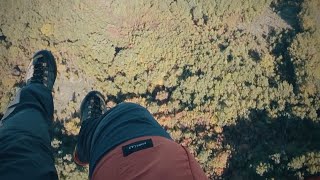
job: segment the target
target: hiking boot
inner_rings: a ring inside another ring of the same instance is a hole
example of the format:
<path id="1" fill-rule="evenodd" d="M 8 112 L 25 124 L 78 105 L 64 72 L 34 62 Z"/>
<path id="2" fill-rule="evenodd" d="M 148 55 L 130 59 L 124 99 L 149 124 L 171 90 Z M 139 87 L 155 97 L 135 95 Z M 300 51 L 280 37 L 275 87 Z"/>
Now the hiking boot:
<path id="1" fill-rule="evenodd" d="M 100 117 L 104 112 L 106 108 L 104 97 L 100 92 L 96 91 L 92 91 L 88 93 L 82 102 L 80 108 L 80 116 L 81 122 L 82 122 L 89 119 L 95 119 Z"/>
<path id="2" fill-rule="evenodd" d="M 26 84 L 37 83 L 42 84 L 46 87 L 51 91 L 52 91 L 53 87 L 57 74 L 57 68 L 55 60 L 53 56 L 50 51 L 45 50 L 41 50 L 35 54 L 34 55 L 28 69 L 26 77 Z"/>
<path id="3" fill-rule="evenodd" d="M 90 91 L 86 96 L 82 102 L 80 108 L 80 120 L 82 124 L 86 121 L 90 121 L 95 120 L 102 116 L 106 109 L 106 105 L 105 102 L 104 97 L 100 92 L 96 91 Z M 74 160 L 78 165 L 83 166 L 87 165 L 89 160 L 85 157 L 81 157 L 81 153 L 80 155 L 77 150 L 77 145 L 76 147 L 73 154 Z"/>

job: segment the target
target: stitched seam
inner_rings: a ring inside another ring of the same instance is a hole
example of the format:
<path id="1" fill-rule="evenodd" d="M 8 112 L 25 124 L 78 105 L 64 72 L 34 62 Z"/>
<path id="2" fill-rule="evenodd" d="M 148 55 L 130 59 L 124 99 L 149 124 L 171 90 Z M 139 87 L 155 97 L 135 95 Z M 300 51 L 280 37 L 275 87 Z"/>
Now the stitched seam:
<path id="1" fill-rule="evenodd" d="M 188 158 L 188 162 L 190 170 L 190 171 L 192 175 L 193 180 L 195 180 L 194 174 L 191 167 L 190 158 L 188 154 L 187 149 L 181 145 L 181 146 L 184 150 Z"/>

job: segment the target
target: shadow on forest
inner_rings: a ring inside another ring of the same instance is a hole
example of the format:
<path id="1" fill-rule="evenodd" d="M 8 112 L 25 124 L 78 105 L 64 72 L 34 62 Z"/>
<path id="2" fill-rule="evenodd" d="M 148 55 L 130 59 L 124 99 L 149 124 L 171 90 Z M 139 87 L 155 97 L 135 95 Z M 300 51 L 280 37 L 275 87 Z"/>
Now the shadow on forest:
<path id="1" fill-rule="evenodd" d="M 285 116 L 274 119 L 269 118 L 266 113 L 267 112 L 253 110 L 248 119 L 240 119 L 236 125 L 229 126 L 224 128 L 225 143 L 231 145 L 234 151 L 230 160 L 229 158 L 229 167 L 224 174 L 224 179 L 261 179 L 262 177 L 257 174 L 254 167 L 262 162 L 269 163 L 273 165 L 272 173 L 268 174 L 269 173 L 264 174 L 264 178 L 289 179 L 296 179 L 293 172 L 288 171 L 287 166 L 292 157 L 296 157 L 312 151 L 320 151 L 320 124 L 313 122 L 310 120 L 304 120 L 292 117 L 290 118 Z M 281 154 L 280 164 L 276 164 L 269 156 L 274 154 Z M 303 171 L 306 169 L 299 169 L 299 171 Z"/>
<path id="2" fill-rule="evenodd" d="M 62 142 L 62 143 L 59 148 L 55 148 L 54 151 L 54 156 L 57 157 L 63 157 L 67 154 L 73 154 L 73 152 L 77 142 L 77 136 L 73 135 L 68 135 L 62 132 L 65 130 L 65 129 L 62 121 L 57 120 L 53 122 L 52 134 L 53 138 L 55 138 Z"/>
<path id="3" fill-rule="evenodd" d="M 301 13 L 303 0 L 279 0 L 278 3 L 273 2 L 271 6 L 278 12 L 279 16 L 297 31 L 300 31 L 301 29 L 299 19 L 299 13 Z"/>
<path id="4" fill-rule="evenodd" d="M 302 31 L 301 26 L 299 15 L 302 9 L 303 0 L 279 0 L 279 3 L 272 3 L 270 7 L 274 8 L 278 15 L 292 27 L 291 29 L 285 30 L 281 32 L 281 36 L 276 41 L 275 46 L 272 51 L 272 55 L 283 60 L 277 63 L 278 74 L 279 74 L 282 81 L 286 81 L 293 86 L 294 92 L 297 93 L 299 89 L 296 83 L 297 79 L 295 71 L 295 68 L 289 49 L 296 35 Z M 276 36 L 275 31 L 271 31 L 270 37 Z"/>

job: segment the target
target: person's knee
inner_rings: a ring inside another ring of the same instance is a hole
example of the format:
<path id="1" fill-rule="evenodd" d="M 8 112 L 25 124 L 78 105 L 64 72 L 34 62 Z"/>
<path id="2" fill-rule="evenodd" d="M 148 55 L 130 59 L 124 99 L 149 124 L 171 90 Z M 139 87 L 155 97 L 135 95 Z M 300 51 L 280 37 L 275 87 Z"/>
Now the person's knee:
<path id="1" fill-rule="evenodd" d="M 148 111 L 146 108 L 136 103 L 128 102 L 121 102 L 123 103 L 119 103 L 117 106 L 116 105 L 113 109 L 119 112 L 124 111 L 130 110 L 133 109 L 139 110 Z"/>
<path id="2" fill-rule="evenodd" d="M 130 102 L 123 102 L 119 104 L 116 106 L 127 107 L 132 107 L 145 108 L 139 104 Z"/>

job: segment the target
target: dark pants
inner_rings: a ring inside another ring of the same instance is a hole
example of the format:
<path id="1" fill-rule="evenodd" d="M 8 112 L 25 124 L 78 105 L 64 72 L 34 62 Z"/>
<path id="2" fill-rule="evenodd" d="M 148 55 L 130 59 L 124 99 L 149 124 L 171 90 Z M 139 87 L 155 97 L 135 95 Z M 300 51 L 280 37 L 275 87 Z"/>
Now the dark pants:
<path id="1" fill-rule="evenodd" d="M 30 179 L 34 180 L 39 179 L 57 179 L 57 174 L 54 164 L 54 160 L 51 147 L 50 127 L 52 123 L 53 111 L 53 101 L 51 93 L 43 86 L 39 84 L 30 84 L 22 89 L 17 95 L 15 99 L 10 105 L 0 124 L 0 180 Z M 171 139 L 168 133 L 163 129 L 146 109 L 139 105 L 132 103 L 121 103 L 104 114 L 101 118 L 88 120 L 82 123 L 77 146 L 79 156 L 83 158 L 82 160 L 88 161 L 90 166 L 89 172 L 91 177 L 95 167 L 101 158 L 113 149 L 118 145 L 131 139 L 146 136 L 159 136 Z"/>
<path id="2" fill-rule="evenodd" d="M 26 179 L 31 180 L 58 179 L 54 164 L 54 160 L 51 147 L 51 139 L 49 130 L 52 122 L 53 112 L 53 99 L 50 91 L 40 84 L 30 84 L 19 91 L 16 98 L 14 100 L 9 106 L 3 118 L 0 122 L 0 180 L 16 180 Z"/>

